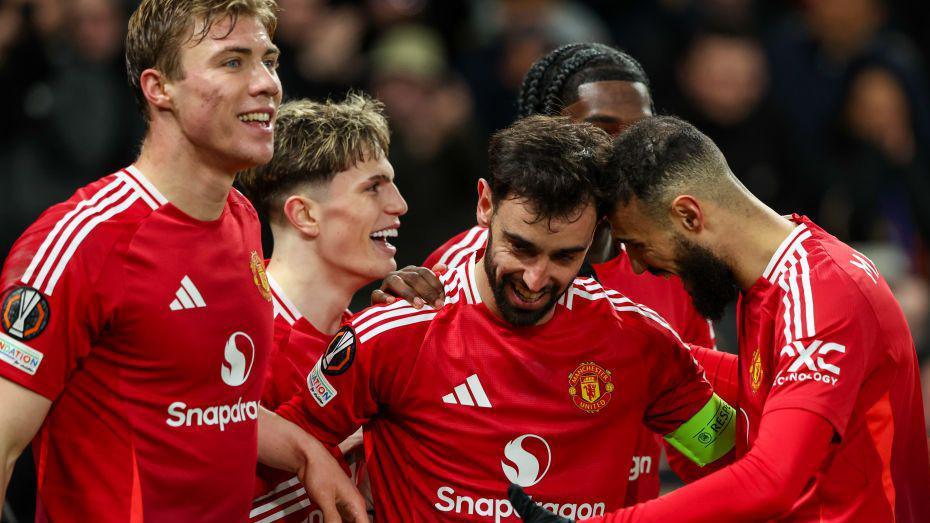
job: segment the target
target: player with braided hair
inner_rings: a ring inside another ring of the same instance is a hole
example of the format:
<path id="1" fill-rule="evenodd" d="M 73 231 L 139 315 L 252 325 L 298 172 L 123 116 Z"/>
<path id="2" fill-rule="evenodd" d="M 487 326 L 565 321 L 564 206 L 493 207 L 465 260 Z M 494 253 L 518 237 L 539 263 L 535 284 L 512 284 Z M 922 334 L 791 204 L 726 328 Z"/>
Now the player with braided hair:
<path id="1" fill-rule="evenodd" d="M 649 79 L 638 62 L 628 54 L 606 45 L 594 43 L 574 43 L 557 48 L 535 62 L 525 76 L 517 103 L 521 118 L 537 114 L 569 116 L 574 122 L 588 122 L 616 136 L 639 120 L 653 114 L 653 103 L 649 88 Z M 737 396 L 737 369 L 733 355 L 700 348 L 714 346 L 713 333 L 709 323 L 698 313 L 679 279 L 648 273 L 636 275 L 625 251 L 616 251 L 609 241 L 589 250 L 588 261 L 595 262 L 590 271 L 605 287 L 619 291 L 628 297 L 655 310 L 679 332 L 683 340 L 698 347 L 691 352 L 706 369 L 713 386 L 725 400 Z M 654 435 L 642 429 L 629 474 L 626 502 L 630 504 L 655 498 L 659 492 L 658 464 L 662 449 Z M 387 293 L 395 294 L 414 303 L 435 303 L 439 296 L 433 291 L 435 278 L 427 268 L 407 267 L 390 275 L 373 295 L 374 302 L 394 300 Z M 433 253 L 424 263 L 425 267 L 434 267 L 439 263 L 453 268 L 468 260 L 474 252 L 480 257 L 486 247 L 488 231 L 479 225 L 454 237 Z M 697 470 L 673 450 L 668 454 L 674 470 L 685 480 L 698 477 Z"/>

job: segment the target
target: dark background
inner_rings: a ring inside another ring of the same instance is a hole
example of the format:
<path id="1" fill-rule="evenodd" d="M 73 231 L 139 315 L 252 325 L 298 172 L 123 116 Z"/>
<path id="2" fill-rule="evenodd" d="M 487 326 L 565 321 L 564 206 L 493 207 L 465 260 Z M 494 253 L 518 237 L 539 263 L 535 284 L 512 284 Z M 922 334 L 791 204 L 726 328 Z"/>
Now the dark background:
<path id="1" fill-rule="evenodd" d="M 533 61 L 556 46 L 573 41 L 598 41 L 616 45 L 640 60 L 652 80 L 657 112 L 688 118 L 718 143 L 736 174 L 761 199 L 781 213 L 800 212 L 871 257 L 892 286 L 906 314 L 924 364 L 925 405 L 930 405 L 930 366 L 927 347 L 930 210 L 930 108 L 926 60 L 930 53 L 930 21 L 916 1 L 846 0 L 574 0 L 360 0 L 354 1 L 278 0 L 282 10 L 275 41 L 283 50 L 280 74 L 287 98 L 341 96 L 349 89 L 366 90 L 385 102 L 393 131 L 390 159 L 397 173 L 397 183 L 410 206 L 396 241 L 399 265 L 417 264 L 449 237 L 474 224 L 475 185 L 486 169 L 485 150 L 488 135 L 513 121 L 520 79 Z M 125 79 L 122 48 L 127 18 L 136 3 L 124 0 L 0 0 L 0 250 L 3 258 L 21 231 L 52 203 L 66 199 L 77 188 L 134 161 L 144 130 Z M 28 458 L 19 467 L 8 497 L 21 521 L 32 521 Z M 717 325 L 720 348 L 736 349 L 732 317 Z M 352 307 L 364 307 L 368 295 L 362 292 Z"/>

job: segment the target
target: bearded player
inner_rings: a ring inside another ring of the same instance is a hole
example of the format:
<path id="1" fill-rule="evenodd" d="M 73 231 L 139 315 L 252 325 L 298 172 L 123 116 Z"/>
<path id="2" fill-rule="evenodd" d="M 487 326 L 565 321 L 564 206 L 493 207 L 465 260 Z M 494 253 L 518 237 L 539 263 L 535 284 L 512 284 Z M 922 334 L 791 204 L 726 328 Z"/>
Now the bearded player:
<path id="1" fill-rule="evenodd" d="M 591 43 L 576 43 L 559 47 L 535 62 L 525 76 L 518 100 L 520 116 L 538 114 L 567 116 L 576 122 L 589 122 L 616 137 L 636 121 L 653 114 L 653 104 L 647 76 L 638 62 L 628 54 L 603 44 Z M 633 269 L 630 258 L 624 250 L 615 251 L 606 230 L 599 234 L 588 256 L 589 261 L 600 262 L 587 269 L 605 287 L 619 291 L 627 297 L 656 311 L 676 329 L 685 342 L 702 347 L 714 347 L 713 331 L 709 322 L 695 308 L 679 278 L 647 272 L 638 274 Z M 627 503 L 631 504 L 657 497 L 660 489 L 659 466 L 662 440 L 644 427 L 630 470 Z M 485 247 L 488 231 L 479 225 L 455 236 L 434 252 L 423 264 L 427 267 L 441 264 L 454 267 Z M 735 358 L 728 358 L 726 353 L 697 349 L 693 354 L 705 368 L 716 392 L 727 401 L 735 401 L 737 386 Z M 670 448 L 669 460 L 676 473 L 685 480 L 693 479 L 699 472 Z M 425 301 L 432 302 L 435 298 L 427 284 L 421 282 Z M 429 276 L 423 273 L 422 280 L 429 280 Z M 398 280 L 387 281 L 399 285 Z"/>
<path id="2" fill-rule="evenodd" d="M 145 0 L 129 20 L 126 68 L 149 128 L 136 163 L 77 191 L 72 198 L 47 210 L 13 246 L 1 275 L 0 344 L 0 449 L 4 465 L 0 492 L 4 492 L 16 457 L 32 439 L 38 479 L 37 521 L 117 522 L 142 521 L 243 521 L 247 517 L 255 465 L 258 417 L 286 433 L 290 425 L 260 410 L 259 400 L 272 333 L 270 293 L 264 276 L 257 216 L 246 199 L 231 188 L 236 171 L 267 162 L 273 154 L 272 127 L 282 92 L 276 72 L 278 50 L 271 42 L 277 10 L 272 0 Z M 363 501 L 322 446 L 308 439 L 293 439 L 290 462 L 315 489 L 331 519 L 341 495 L 361 521 L 365 518 Z"/>
<path id="3" fill-rule="evenodd" d="M 397 236 L 401 217 L 408 209 L 394 182 L 394 171 L 387 158 L 390 136 L 382 105 L 362 94 L 351 94 L 342 102 L 291 101 L 281 106 L 275 124 L 275 153 L 271 162 L 240 174 L 238 182 L 271 226 L 275 248 L 266 270 L 274 308 L 275 325 L 274 342 L 261 404 L 272 411 L 307 387 L 305 379 L 335 333 L 349 317 L 347 308 L 352 297 L 362 286 L 386 276 L 396 265 L 390 239 Z M 250 516 L 251 521 L 301 522 L 321 517 L 319 507 L 312 504 L 304 487 L 293 474 L 260 466 L 255 498 Z M 352 470 L 357 471 L 361 463 L 355 460 Z"/>
<path id="4" fill-rule="evenodd" d="M 280 414 L 334 446 L 361 424 L 374 450 L 369 466 L 377 521 L 498 521 L 515 515 L 499 489 L 510 481 L 533 487 L 535 494 L 561 514 L 592 516 L 624 505 L 625 472 L 632 458 L 638 430 L 644 423 L 702 465 L 718 459 L 729 450 L 734 411 L 714 394 L 685 346 L 662 318 L 588 278 L 576 278 L 603 210 L 599 178 L 608 135 L 589 124 L 574 124 L 567 119 L 536 116 L 518 122 L 493 137 L 490 148 L 491 180 L 483 181 L 477 209 L 479 223 L 489 228 L 489 247 L 444 276 L 448 296 L 442 309 L 415 308 L 405 301 L 365 310 L 340 331 L 308 377 L 309 390 L 279 409 Z"/>
<path id="5" fill-rule="evenodd" d="M 650 521 L 675 522 L 772 520 L 802 522 L 930 522 L 930 469 L 914 343 L 901 310 L 875 264 L 801 215 L 782 217 L 759 201 L 740 183 L 713 142 L 685 121 L 667 117 L 642 120 L 616 140 L 607 172 L 617 178 L 616 210 L 610 215 L 614 236 L 625 243 L 636 270 L 666 271 L 681 277 L 700 311 L 712 316 L 738 295 L 740 384 L 736 463 L 665 496 L 591 521 L 619 522 Z M 514 487 L 511 497 L 529 522 L 566 521 L 534 506 Z"/>

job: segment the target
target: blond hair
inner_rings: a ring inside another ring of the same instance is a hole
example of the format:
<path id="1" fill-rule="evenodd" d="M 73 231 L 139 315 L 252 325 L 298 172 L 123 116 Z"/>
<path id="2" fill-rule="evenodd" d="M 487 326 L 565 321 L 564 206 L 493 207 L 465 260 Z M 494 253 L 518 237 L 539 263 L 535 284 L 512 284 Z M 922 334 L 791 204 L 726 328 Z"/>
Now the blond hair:
<path id="1" fill-rule="evenodd" d="M 275 220 L 279 215 L 285 198 L 300 185 L 327 183 L 337 174 L 367 160 L 377 160 L 386 155 L 391 141 L 382 103 L 363 94 L 349 93 L 344 101 L 338 103 L 328 100 L 322 103 L 304 99 L 287 102 L 280 107 L 274 127 L 274 156 L 268 164 L 252 168 L 239 174 L 240 186 L 263 216 Z"/>
<path id="2" fill-rule="evenodd" d="M 180 47 L 189 42 L 199 43 L 208 36 L 213 26 L 218 22 L 229 19 L 231 32 L 240 16 L 254 17 L 265 27 L 269 37 L 273 36 L 277 21 L 276 15 L 277 5 L 275 0 L 143 0 L 129 20 L 126 42 L 126 65 L 129 82 L 133 89 L 139 108 L 145 119 L 149 119 L 147 103 L 140 84 L 141 73 L 146 69 L 155 68 L 171 80 L 184 79 L 184 74 L 180 62 Z M 195 33 L 193 29 L 195 23 L 202 23 L 202 28 Z"/>

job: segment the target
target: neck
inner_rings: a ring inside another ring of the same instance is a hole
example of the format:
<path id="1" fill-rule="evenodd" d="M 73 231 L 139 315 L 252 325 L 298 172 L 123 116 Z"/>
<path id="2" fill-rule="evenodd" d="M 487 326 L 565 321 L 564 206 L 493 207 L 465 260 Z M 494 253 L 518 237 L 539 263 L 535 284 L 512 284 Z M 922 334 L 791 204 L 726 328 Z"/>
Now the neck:
<path id="1" fill-rule="evenodd" d="M 334 334 L 342 322 L 343 315 L 356 291 L 369 282 L 335 273 L 316 256 L 301 253 L 283 243 L 276 246 L 268 267 L 269 272 L 298 310 L 317 330 L 324 334 Z"/>
<path id="2" fill-rule="evenodd" d="M 173 133 L 150 130 L 143 143 L 141 153 L 135 164 L 152 184 L 176 207 L 186 214 L 198 220 L 207 221 L 218 219 L 221 215 L 226 203 L 235 176 L 235 172 L 212 165 L 184 138 L 169 136 Z"/>
<path id="3" fill-rule="evenodd" d="M 778 247 L 797 225 L 793 222 L 783 217 L 750 194 L 751 198 L 746 210 L 731 212 L 726 219 L 730 222 L 727 227 L 722 252 L 723 258 L 729 262 L 738 284 L 744 291 L 752 287 L 762 275 Z"/>

